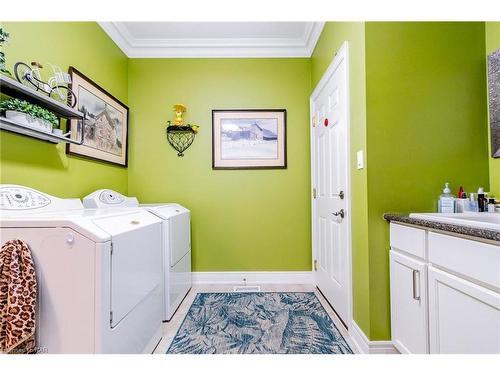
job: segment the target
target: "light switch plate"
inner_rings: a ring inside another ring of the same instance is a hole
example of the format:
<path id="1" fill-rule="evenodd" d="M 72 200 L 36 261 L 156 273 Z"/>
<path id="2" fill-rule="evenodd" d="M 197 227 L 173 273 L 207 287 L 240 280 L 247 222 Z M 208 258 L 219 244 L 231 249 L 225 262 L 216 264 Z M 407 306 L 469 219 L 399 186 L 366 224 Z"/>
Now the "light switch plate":
<path id="1" fill-rule="evenodd" d="M 364 167 L 364 155 L 363 150 L 359 150 L 358 152 L 357 150 L 357 169 L 363 169 Z"/>

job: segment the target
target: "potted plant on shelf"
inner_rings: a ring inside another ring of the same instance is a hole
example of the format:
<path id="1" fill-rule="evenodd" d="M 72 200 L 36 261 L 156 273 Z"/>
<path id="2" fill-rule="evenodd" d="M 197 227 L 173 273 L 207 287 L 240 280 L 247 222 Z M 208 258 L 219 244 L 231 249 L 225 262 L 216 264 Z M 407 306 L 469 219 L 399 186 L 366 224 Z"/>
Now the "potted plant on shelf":
<path id="1" fill-rule="evenodd" d="M 59 118 L 52 112 L 39 106 L 26 101 L 12 98 L 1 101 L 0 106 L 0 112 L 8 119 L 28 127 L 44 131 L 52 134 L 53 128 L 59 128 Z"/>
<path id="2" fill-rule="evenodd" d="M 1 26 L 0 29 L 0 73 L 6 75 L 11 76 L 11 74 L 6 68 L 6 61 L 5 54 L 3 50 L 3 44 L 8 41 L 10 35 Z"/>

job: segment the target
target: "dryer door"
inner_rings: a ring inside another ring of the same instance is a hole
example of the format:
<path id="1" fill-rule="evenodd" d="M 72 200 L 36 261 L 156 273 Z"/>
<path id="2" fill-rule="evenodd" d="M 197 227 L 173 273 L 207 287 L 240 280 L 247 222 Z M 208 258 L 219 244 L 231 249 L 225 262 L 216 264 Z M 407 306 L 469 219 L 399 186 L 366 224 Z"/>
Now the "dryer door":
<path id="1" fill-rule="evenodd" d="M 153 215 L 144 211 L 140 211 L 117 216 L 93 220 L 95 224 L 112 235 L 111 276 L 111 327 L 115 327 L 136 306 L 147 296 L 157 288 L 161 288 L 162 263 L 161 246 L 161 221 Z"/>

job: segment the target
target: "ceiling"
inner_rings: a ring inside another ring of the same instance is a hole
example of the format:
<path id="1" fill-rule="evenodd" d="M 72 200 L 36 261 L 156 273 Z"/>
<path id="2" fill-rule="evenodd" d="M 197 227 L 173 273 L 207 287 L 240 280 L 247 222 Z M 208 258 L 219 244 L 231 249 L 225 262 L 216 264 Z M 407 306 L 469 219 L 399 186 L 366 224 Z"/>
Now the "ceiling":
<path id="1" fill-rule="evenodd" d="M 310 57 L 324 26 L 324 22 L 99 22 L 104 30 L 128 57 L 145 58 L 208 57 Z"/>

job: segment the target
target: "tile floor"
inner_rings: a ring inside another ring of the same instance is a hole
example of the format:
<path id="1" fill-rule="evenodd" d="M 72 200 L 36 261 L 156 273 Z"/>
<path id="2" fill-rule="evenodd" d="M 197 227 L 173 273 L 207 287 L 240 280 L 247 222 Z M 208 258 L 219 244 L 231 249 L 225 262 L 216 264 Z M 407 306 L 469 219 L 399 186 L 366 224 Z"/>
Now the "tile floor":
<path id="1" fill-rule="evenodd" d="M 219 284 L 215 285 L 194 285 L 170 321 L 163 324 L 163 336 L 160 342 L 156 348 L 153 354 L 165 354 L 168 348 L 190 307 L 197 293 L 208 292 L 233 292 L 234 285 L 224 285 Z M 260 292 L 309 292 L 313 291 L 344 337 L 354 353 L 358 353 L 358 350 L 344 327 L 330 306 L 321 294 L 313 285 L 301 284 L 260 284 Z"/>

